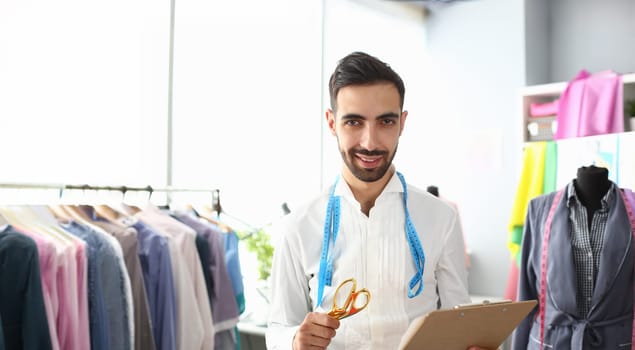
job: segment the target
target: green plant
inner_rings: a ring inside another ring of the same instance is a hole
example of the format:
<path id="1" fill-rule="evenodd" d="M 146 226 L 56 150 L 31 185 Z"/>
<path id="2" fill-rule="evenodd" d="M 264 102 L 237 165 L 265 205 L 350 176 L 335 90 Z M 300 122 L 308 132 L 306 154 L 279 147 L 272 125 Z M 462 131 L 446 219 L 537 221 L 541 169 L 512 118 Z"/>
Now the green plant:
<path id="1" fill-rule="evenodd" d="M 244 242 L 245 242 L 247 250 L 255 254 L 259 264 L 258 269 L 259 275 L 259 279 L 263 280 L 267 280 L 270 274 L 271 270 L 273 254 L 274 249 L 271 243 L 270 235 L 262 228 L 257 230 L 247 231 L 238 233 L 239 238 Z"/>
<path id="2" fill-rule="evenodd" d="M 631 99 L 626 101 L 625 104 L 624 112 L 626 116 L 633 117 L 635 117 L 635 99 Z"/>

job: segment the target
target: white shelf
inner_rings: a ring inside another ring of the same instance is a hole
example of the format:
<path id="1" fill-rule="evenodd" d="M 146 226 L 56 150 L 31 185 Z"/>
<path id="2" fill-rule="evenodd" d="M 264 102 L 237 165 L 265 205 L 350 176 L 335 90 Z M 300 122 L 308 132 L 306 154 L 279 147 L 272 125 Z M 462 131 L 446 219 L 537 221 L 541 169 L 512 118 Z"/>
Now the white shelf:
<path id="1" fill-rule="evenodd" d="M 542 97 L 555 96 L 559 95 L 566 89 L 568 82 L 558 82 L 554 83 L 551 83 L 524 87 L 521 92 L 522 97 L 523 96 Z M 622 75 L 623 84 L 631 84 L 635 83 L 635 73 L 630 73 Z"/>

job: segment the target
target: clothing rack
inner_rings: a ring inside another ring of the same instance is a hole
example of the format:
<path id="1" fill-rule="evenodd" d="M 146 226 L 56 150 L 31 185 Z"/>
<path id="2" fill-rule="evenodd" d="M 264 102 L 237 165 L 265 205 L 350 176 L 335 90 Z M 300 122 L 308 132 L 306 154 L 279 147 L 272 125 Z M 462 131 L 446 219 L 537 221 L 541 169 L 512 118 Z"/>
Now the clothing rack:
<path id="1" fill-rule="evenodd" d="M 104 191 L 118 191 L 125 195 L 128 192 L 148 192 L 150 197 L 155 192 L 164 192 L 168 194 L 167 199 L 169 205 L 170 199 L 169 193 L 180 192 L 190 192 L 211 193 L 212 197 L 212 209 L 218 216 L 222 211 L 222 207 L 220 201 L 220 189 L 174 187 L 170 186 L 162 187 L 153 187 L 148 185 L 144 187 L 126 186 L 99 186 L 84 184 L 79 185 L 73 184 L 34 183 L 0 183 L 0 189 L 30 189 L 59 190 L 59 196 L 62 197 L 64 190 L 81 190 Z"/>

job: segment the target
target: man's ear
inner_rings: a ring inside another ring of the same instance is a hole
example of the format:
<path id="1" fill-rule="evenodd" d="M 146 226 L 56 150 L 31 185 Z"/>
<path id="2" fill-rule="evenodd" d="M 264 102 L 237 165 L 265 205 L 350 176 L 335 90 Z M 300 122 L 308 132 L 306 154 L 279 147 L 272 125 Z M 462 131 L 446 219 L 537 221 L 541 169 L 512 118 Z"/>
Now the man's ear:
<path id="1" fill-rule="evenodd" d="M 400 130 L 399 134 L 401 137 L 402 132 L 403 132 L 406 120 L 408 115 L 408 111 L 404 111 L 401 113 L 400 122 Z"/>
<path id="2" fill-rule="evenodd" d="M 336 117 L 335 112 L 331 109 L 330 108 L 326 111 L 325 115 L 328 126 L 332 134 L 332 135 L 336 135 L 335 126 L 335 121 Z"/>

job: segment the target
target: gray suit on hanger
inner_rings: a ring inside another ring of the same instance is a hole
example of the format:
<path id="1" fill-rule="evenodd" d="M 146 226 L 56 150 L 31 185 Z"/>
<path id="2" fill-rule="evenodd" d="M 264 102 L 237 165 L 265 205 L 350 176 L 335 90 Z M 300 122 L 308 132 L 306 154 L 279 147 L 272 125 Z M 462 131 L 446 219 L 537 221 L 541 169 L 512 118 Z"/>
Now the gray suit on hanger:
<path id="1" fill-rule="evenodd" d="M 555 211 L 552 223 L 548 250 L 546 313 L 544 331 L 544 339 L 545 349 L 626 349 L 631 347 L 631 340 L 633 312 L 633 263 L 632 234 L 628 216 L 621 196 L 617 191 L 618 187 L 614 185 L 609 207 L 609 214 L 600 261 L 599 269 L 588 315 L 578 315 L 576 300 L 576 275 L 572 251 L 566 189 Z M 555 195 L 555 191 L 538 197 L 530 201 L 523 234 L 522 257 L 519 275 L 518 300 L 539 299 L 542 245 L 545 221 Z M 540 349 L 540 323 L 537 306 L 522 322 L 514 332 L 512 344 L 514 350 Z"/>

